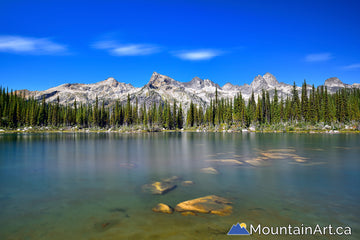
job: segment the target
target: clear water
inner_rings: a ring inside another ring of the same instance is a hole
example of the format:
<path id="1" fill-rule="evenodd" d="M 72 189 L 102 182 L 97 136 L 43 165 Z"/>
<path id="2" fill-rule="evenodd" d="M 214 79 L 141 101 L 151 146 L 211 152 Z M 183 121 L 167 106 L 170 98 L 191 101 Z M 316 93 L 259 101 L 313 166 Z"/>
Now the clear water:
<path id="1" fill-rule="evenodd" d="M 225 236 L 233 223 L 242 222 L 272 226 L 326 225 L 352 227 L 352 236 L 336 237 L 332 239 L 360 239 L 360 135 L 352 134 L 289 134 L 185 133 L 117 134 L 113 133 L 65 134 L 0 134 L 0 239 L 197 239 L 226 239 L 232 236 Z M 170 214 L 153 213 L 151 209 L 160 201 L 174 207 L 179 202 L 212 194 L 227 198 L 233 202 L 233 213 L 229 216 L 204 215 L 192 216 L 183 216 L 178 213 Z M 195 182 L 194 186 L 180 186 L 164 195 L 153 195 L 142 192 L 141 185 L 175 175 Z M 299 163 L 291 157 L 263 160 L 259 166 L 249 165 L 246 161 L 260 156 L 265 151 L 288 151 L 307 160 Z M 239 166 L 229 166 L 211 160 L 235 159 L 245 163 Z M 210 166 L 217 168 L 221 174 L 216 175 L 203 173 L 199 169 Z M 289 239 L 285 236 L 269 237 L 261 235 L 251 239 Z M 314 235 L 305 239 L 329 239 L 330 236 Z M 304 239 L 304 237 L 292 237 L 292 239 Z"/>

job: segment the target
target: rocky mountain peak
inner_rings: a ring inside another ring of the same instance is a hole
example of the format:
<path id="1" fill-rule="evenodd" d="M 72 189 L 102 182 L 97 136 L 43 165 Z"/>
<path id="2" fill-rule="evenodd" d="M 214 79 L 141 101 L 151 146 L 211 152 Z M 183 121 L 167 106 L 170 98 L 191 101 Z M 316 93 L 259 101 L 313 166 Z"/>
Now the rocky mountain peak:
<path id="1" fill-rule="evenodd" d="M 260 75 L 259 75 L 255 77 L 253 81 L 250 85 L 253 90 L 256 91 L 260 89 L 260 90 L 263 89 L 267 89 L 269 87 L 267 81 Z"/>
<path id="2" fill-rule="evenodd" d="M 325 84 L 323 84 L 327 87 L 345 87 L 345 85 L 341 80 L 336 77 L 331 77 L 333 78 L 329 78 L 325 80 Z"/>
<path id="3" fill-rule="evenodd" d="M 275 76 L 274 76 L 270 73 L 266 73 L 263 77 L 269 86 L 274 87 L 278 85 L 279 83 Z"/>
<path id="4" fill-rule="evenodd" d="M 187 82 L 183 83 L 183 86 L 189 88 L 196 90 L 200 90 L 206 88 L 219 88 L 221 87 L 217 84 L 208 79 L 206 79 L 204 80 L 198 77 L 194 77 L 190 82 Z"/>
<path id="5" fill-rule="evenodd" d="M 228 82 L 228 83 L 225 84 L 222 88 L 222 90 L 227 90 L 225 91 L 229 90 L 232 90 L 236 87 L 234 85 Z"/>
<path id="6" fill-rule="evenodd" d="M 204 80 L 198 77 L 194 77 L 190 82 L 192 83 L 199 84 L 203 84 Z"/>
<path id="7" fill-rule="evenodd" d="M 216 83 L 208 79 L 205 79 L 204 81 L 205 87 L 211 87 L 220 89 L 220 86 Z"/>
<path id="8" fill-rule="evenodd" d="M 179 84 L 180 83 L 171 78 L 167 76 L 159 74 L 160 73 L 154 72 L 151 77 L 150 80 L 147 85 L 151 88 L 156 89 L 158 89 L 164 86 L 178 86 Z"/>
<path id="9" fill-rule="evenodd" d="M 99 83 L 106 85 L 108 85 L 112 87 L 117 87 L 119 84 L 119 82 L 115 79 L 112 77 L 110 77 L 105 80 Z"/>
<path id="10" fill-rule="evenodd" d="M 246 102 L 251 97 L 252 91 L 255 95 L 255 99 L 261 93 L 263 89 L 270 91 L 270 98 L 272 98 L 272 91 L 276 88 L 278 92 L 278 96 L 291 96 L 293 88 L 291 84 L 279 83 L 272 74 L 268 73 L 262 76 L 260 75 L 256 76 L 250 85 L 246 84 L 242 85 L 234 85 L 230 83 L 225 84 L 222 88 L 217 84 L 210 80 L 197 77 L 188 82 L 179 82 L 167 76 L 154 72 L 146 85 L 140 88 L 136 88 L 129 84 L 119 82 L 112 77 L 97 83 L 87 84 L 65 84 L 42 91 L 17 91 L 17 93 L 21 93 L 26 97 L 32 97 L 41 100 L 44 96 L 47 102 L 56 102 L 59 96 L 60 104 L 73 104 L 74 100 L 87 104 L 91 104 L 95 102 L 97 97 L 102 100 L 105 100 L 106 104 L 112 105 L 118 100 L 122 103 L 126 103 L 128 94 L 132 103 L 135 103 L 137 98 L 139 105 L 144 104 L 148 107 L 155 103 L 157 104 L 166 101 L 181 103 L 185 111 L 190 107 L 190 101 L 204 108 L 209 105 L 211 101 L 215 96 L 215 92 L 217 87 L 219 98 L 231 99 L 241 92 Z M 341 88 L 360 88 L 360 84 L 356 84 L 350 85 L 342 83 L 338 78 L 330 78 L 325 81 L 325 85 L 330 93 L 334 93 Z M 301 87 L 297 87 L 300 92 Z"/>
<path id="11" fill-rule="evenodd" d="M 198 77 L 194 77 L 190 82 L 184 83 L 184 86 L 195 89 L 202 89 L 204 86 L 204 80 Z"/>

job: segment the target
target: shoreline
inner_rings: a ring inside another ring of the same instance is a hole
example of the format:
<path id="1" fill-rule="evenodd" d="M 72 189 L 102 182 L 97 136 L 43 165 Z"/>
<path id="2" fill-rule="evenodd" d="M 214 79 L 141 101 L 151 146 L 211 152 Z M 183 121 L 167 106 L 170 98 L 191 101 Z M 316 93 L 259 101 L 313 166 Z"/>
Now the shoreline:
<path id="1" fill-rule="evenodd" d="M 354 129 L 332 130 L 311 130 L 307 129 L 287 130 L 248 130 L 250 129 L 235 130 L 231 129 L 227 130 L 221 130 L 209 129 L 211 130 L 203 129 L 178 129 L 174 130 L 160 129 L 123 129 L 95 129 L 87 128 L 81 129 L 73 128 L 67 129 L 0 129 L 0 134 L 8 134 L 21 133 L 25 134 L 48 133 L 122 133 L 126 134 L 133 133 L 154 133 L 175 132 L 180 133 L 184 132 L 203 133 L 285 133 L 318 134 L 359 134 L 360 130 Z"/>

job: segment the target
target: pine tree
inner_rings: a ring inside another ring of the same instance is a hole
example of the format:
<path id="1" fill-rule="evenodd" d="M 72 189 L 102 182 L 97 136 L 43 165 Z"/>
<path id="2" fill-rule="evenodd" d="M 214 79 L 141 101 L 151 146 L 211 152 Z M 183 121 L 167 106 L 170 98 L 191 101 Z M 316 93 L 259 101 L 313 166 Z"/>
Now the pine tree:
<path id="1" fill-rule="evenodd" d="M 291 116 L 292 120 L 294 120 L 299 121 L 301 118 L 301 109 L 299 96 L 297 88 L 295 83 L 295 81 L 293 85 L 292 96 L 291 106 L 292 112 Z"/>
<path id="2" fill-rule="evenodd" d="M 96 99 L 93 111 L 93 124 L 94 126 L 98 126 L 99 124 L 99 117 L 98 110 L 99 112 L 98 105 L 98 98 L 96 95 Z"/>
<path id="3" fill-rule="evenodd" d="M 272 104 L 272 112 L 271 117 L 272 115 L 272 119 L 271 123 L 275 123 L 275 124 L 280 122 L 281 117 L 280 114 L 280 109 L 278 100 L 278 96 L 277 89 L 275 88 L 273 101 Z"/>
<path id="4" fill-rule="evenodd" d="M 307 93 L 306 80 L 304 80 L 304 82 L 302 86 L 301 99 L 301 111 L 302 119 L 306 121 L 306 122 L 310 120 L 309 117 L 308 100 Z"/>
<path id="5" fill-rule="evenodd" d="M 255 118 L 257 123 L 260 124 L 263 122 L 263 111 L 262 106 L 263 108 L 262 102 L 260 98 L 260 96 L 258 96 L 258 100 L 255 114 Z"/>
<path id="6" fill-rule="evenodd" d="M 41 107 L 40 110 L 38 117 L 37 124 L 38 122 L 38 125 L 42 126 L 46 124 L 45 120 L 46 116 L 46 107 L 45 96 L 43 96 L 42 101 Z"/>
<path id="7" fill-rule="evenodd" d="M 181 102 L 180 104 L 177 116 L 177 127 L 180 129 L 184 128 L 183 127 L 183 112 Z"/>
<path id="8" fill-rule="evenodd" d="M 130 125 L 131 124 L 132 108 L 131 110 L 130 97 L 128 93 L 127 99 L 127 103 L 125 109 L 124 119 L 124 123 L 127 125 Z"/>
<path id="9" fill-rule="evenodd" d="M 177 123 L 177 110 L 176 101 L 174 98 L 173 104 L 172 117 L 173 117 L 172 121 L 173 123 L 173 127 L 174 129 L 178 128 Z"/>
<path id="10" fill-rule="evenodd" d="M 189 111 L 188 109 L 187 118 L 186 125 L 189 127 L 193 127 L 194 125 L 194 105 L 192 101 L 191 100 Z"/>

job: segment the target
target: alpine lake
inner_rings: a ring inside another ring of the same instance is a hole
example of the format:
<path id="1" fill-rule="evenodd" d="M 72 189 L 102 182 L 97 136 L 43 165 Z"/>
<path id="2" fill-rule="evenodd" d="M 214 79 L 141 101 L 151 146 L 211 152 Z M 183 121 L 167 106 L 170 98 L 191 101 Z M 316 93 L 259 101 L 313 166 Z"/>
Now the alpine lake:
<path id="1" fill-rule="evenodd" d="M 82 239 L 236 239 L 360 239 L 360 134 L 245 133 L 161 132 L 157 133 L 64 133 L 0 134 L 0 240 Z M 229 229 L 238 222 L 256 226 L 316 226 L 351 226 L 352 236 L 316 235 L 299 236 L 255 234 L 251 237 L 227 236 Z M 207 213 L 182 214 L 176 211 L 170 214 L 151 211 L 160 202 L 175 208 L 181 202 L 214 194 L 231 202 L 232 212 L 223 216 Z M 162 194 L 152 194 L 143 187 L 172 178 L 176 187 Z"/>

